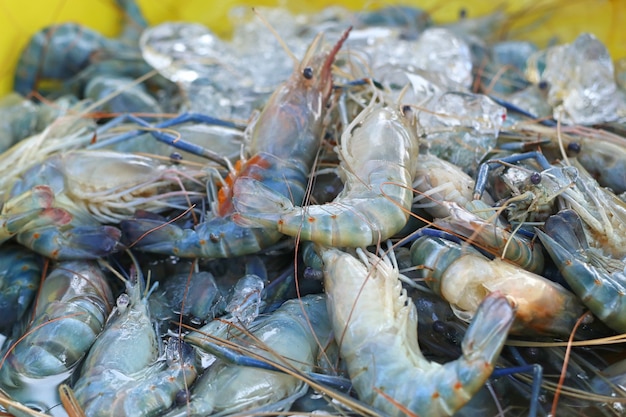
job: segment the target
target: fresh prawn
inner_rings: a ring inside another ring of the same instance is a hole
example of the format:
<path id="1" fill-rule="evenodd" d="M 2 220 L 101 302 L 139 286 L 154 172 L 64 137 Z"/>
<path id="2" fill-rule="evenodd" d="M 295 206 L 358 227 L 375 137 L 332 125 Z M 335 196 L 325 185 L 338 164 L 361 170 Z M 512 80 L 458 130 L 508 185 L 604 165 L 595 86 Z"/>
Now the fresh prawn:
<path id="1" fill-rule="evenodd" d="M 51 92 L 71 92 L 81 97 L 84 84 L 96 74 L 115 74 L 133 77 L 142 75 L 152 70 L 142 58 L 136 41 L 138 29 L 147 27 L 147 23 L 134 0 L 116 0 L 117 5 L 125 12 L 124 19 L 125 26 L 122 35 L 116 39 L 111 39 L 83 25 L 69 22 L 47 26 L 33 35 L 22 52 L 18 61 L 14 79 L 14 90 L 24 95 L 39 90 L 45 90 L 45 84 L 52 84 Z"/>
<path id="2" fill-rule="evenodd" d="M 151 317 L 147 296 L 144 291 L 144 278 L 138 271 L 132 282 L 126 281 L 127 294 L 120 295 L 104 329 L 90 350 L 83 364 L 80 376 L 74 387 L 75 395 L 78 403 L 88 416 L 154 416 L 172 406 L 177 393 L 192 384 L 197 375 L 194 351 L 177 337 L 171 337 L 167 342 L 164 352 L 160 352 L 158 336 Z"/>
<path id="3" fill-rule="evenodd" d="M 471 318 L 483 299 L 490 293 L 499 292 L 515 302 L 517 309 L 514 323 L 511 332 L 518 334 L 541 334 L 567 337 L 585 308 L 575 295 L 560 285 L 543 277 L 497 258 L 490 260 L 471 247 L 453 242 L 437 237 L 423 235 L 416 240 L 411 247 L 411 257 L 413 265 L 420 267 L 419 274 L 434 291 L 451 304 L 456 315 L 465 320 Z"/>
<path id="4" fill-rule="evenodd" d="M 398 109 L 374 101 L 361 112 L 345 130 L 341 137 L 341 144 L 337 151 L 341 160 L 341 174 L 344 179 L 344 190 L 329 204 L 299 207 L 258 181 L 251 178 L 237 184 L 234 202 L 240 216 L 248 222 L 274 228 L 284 234 L 326 245 L 338 247 L 363 247 L 378 243 L 400 231 L 408 219 L 413 199 L 412 183 L 419 146 L 413 123 L 413 115 L 409 108 Z"/>
<path id="5" fill-rule="evenodd" d="M 239 412 L 264 411 L 268 412 L 288 407 L 293 400 L 302 394 L 303 382 L 295 376 L 277 372 L 229 363 L 223 360 L 219 360 L 208 368 L 199 379 L 192 392 L 190 402 L 168 413 L 167 417 L 204 416 L 212 413 L 229 414 Z M 253 324 L 248 335 L 241 336 L 237 330 L 226 328 L 232 338 L 237 350 L 250 351 L 257 355 L 277 362 L 296 373 L 313 371 L 319 350 L 318 340 L 329 338 L 330 330 L 325 296 L 321 295 L 310 295 L 300 299 L 287 301 L 275 312 Z M 211 350 L 207 345 L 223 336 L 205 333 L 207 328 L 216 329 L 210 324 L 186 336 L 185 341 L 202 349 Z"/>
<path id="6" fill-rule="evenodd" d="M 341 354 L 347 365 L 354 388 L 362 400 L 393 416 L 403 415 L 407 411 L 422 416 L 451 416 L 458 410 L 483 386 L 493 369 L 514 318 L 514 309 L 503 295 L 496 293 L 487 296 L 478 310 L 462 344 L 463 357 L 443 365 L 428 361 L 420 351 L 417 335 L 417 315 L 415 306 L 409 299 L 398 278 L 399 272 L 389 259 L 375 256 L 357 248 L 359 258 L 334 248 L 321 248 L 329 310 L 335 334 L 339 342 Z"/>
<path id="7" fill-rule="evenodd" d="M 536 233 L 549 254 L 572 289 L 589 309 L 593 313 L 610 328 L 620 332 L 626 331 L 626 303 L 624 297 L 626 293 L 626 265 L 623 260 L 615 259 L 605 256 L 596 248 L 590 247 L 588 234 L 584 229 L 583 222 L 577 211 L 566 209 L 550 217 L 544 224 L 544 230 L 536 229 Z"/>
<path id="8" fill-rule="evenodd" d="M 301 204 L 305 194 L 307 179 L 320 146 L 328 102 L 332 89 L 332 76 L 331 67 L 338 52 L 350 32 L 348 28 L 331 51 L 317 53 L 322 38 L 321 33 L 311 44 L 302 61 L 296 68 L 291 77 L 275 91 L 256 121 L 249 126 L 249 142 L 246 151 L 252 156 L 244 162 L 238 172 L 228 176 L 219 192 L 215 216 L 191 229 L 182 229 L 175 225 L 144 219 L 135 219 L 122 222 L 121 227 L 128 241 L 135 242 L 135 248 L 145 251 L 187 257 L 221 258 L 255 253 L 279 240 L 282 236 L 278 231 L 261 227 L 246 227 L 235 224 L 233 201 L 239 199 L 241 193 L 247 193 L 246 186 L 253 180 L 281 196 L 292 200 L 294 204 Z"/>
<path id="9" fill-rule="evenodd" d="M 47 411 L 60 403 L 57 391 L 59 384 L 70 379 L 102 330 L 113 303 L 113 296 L 106 278 L 96 263 L 87 261 L 75 261 L 58 264 L 46 278 L 41 289 L 34 314 L 36 318 L 21 338 L 16 341 L 9 350 L 0 369 L 0 386 L 14 398 L 36 409 Z"/>

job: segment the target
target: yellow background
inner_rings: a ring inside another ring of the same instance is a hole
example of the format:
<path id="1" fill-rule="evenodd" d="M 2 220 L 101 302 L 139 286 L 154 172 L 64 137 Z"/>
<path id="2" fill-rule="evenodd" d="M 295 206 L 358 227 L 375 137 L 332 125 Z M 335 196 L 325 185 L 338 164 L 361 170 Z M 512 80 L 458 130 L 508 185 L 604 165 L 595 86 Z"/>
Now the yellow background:
<path id="1" fill-rule="evenodd" d="M 607 44 L 614 59 L 626 57 L 626 0 L 509 0 L 500 3 L 512 12 L 521 11 L 513 24 L 514 28 L 526 27 L 530 32 L 517 37 L 531 39 L 543 46 L 549 39 L 554 38 L 561 42 L 571 41 L 581 31 L 592 32 Z M 109 36 L 115 35 L 119 29 L 120 11 L 112 0 L 0 0 L 0 95 L 10 91 L 16 59 L 30 35 L 46 25 L 68 21 L 81 22 Z M 228 10 L 235 5 L 257 6 L 282 4 L 278 0 L 138 0 L 150 23 L 158 23 L 169 20 L 183 20 L 203 23 L 219 33 L 228 34 Z M 343 5 L 355 10 L 393 4 L 407 4 L 419 6 L 429 11 L 436 23 L 457 19 L 460 8 L 466 8 L 469 18 L 492 12 L 497 2 L 473 0 L 408 0 L 400 1 L 316 0 L 306 2 L 316 9 L 329 5 Z M 536 22 L 529 26 L 530 21 Z"/>

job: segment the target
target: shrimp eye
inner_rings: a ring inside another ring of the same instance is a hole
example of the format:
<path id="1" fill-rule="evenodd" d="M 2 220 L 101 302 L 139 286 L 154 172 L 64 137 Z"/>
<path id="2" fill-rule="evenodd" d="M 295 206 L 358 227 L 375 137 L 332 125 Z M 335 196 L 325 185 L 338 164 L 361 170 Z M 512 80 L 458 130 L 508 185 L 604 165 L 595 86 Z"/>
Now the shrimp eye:
<path id="1" fill-rule="evenodd" d="M 313 69 L 310 67 L 305 67 L 303 70 L 302 74 L 305 79 L 309 80 L 313 78 Z"/>
<path id="2" fill-rule="evenodd" d="M 540 173 L 536 172 L 535 172 L 531 174 L 530 179 L 531 183 L 535 185 L 539 184 L 541 181 L 542 177 Z"/>
<path id="3" fill-rule="evenodd" d="M 546 90 L 548 87 L 548 82 L 544 80 L 543 80 L 539 82 L 538 86 L 540 90 Z"/>
<path id="4" fill-rule="evenodd" d="M 190 398 L 190 394 L 188 390 L 184 389 L 178 391 L 175 396 L 175 400 L 176 404 L 181 405 L 188 403 L 188 402 Z"/>
<path id="5" fill-rule="evenodd" d="M 572 142 L 567 145 L 568 152 L 569 151 L 578 154 L 581 150 L 581 146 L 580 144 L 575 142 Z"/>
<path id="6" fill-rule="evenodd" d="M 172 152 L 170 155 L 170 161 L 174 163 L 177 163 L 183 160 L 183 156 L 180 153 L 176 152 Z"/>

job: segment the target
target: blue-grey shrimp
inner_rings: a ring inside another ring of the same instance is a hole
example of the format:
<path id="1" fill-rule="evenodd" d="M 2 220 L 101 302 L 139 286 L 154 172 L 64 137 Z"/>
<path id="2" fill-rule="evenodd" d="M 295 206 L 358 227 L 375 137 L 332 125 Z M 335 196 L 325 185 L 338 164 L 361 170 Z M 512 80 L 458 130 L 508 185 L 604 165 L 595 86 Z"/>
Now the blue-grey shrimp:
<path id="1" fill-rule="evenodd" d="M 508 297 L 517 307 L 516 320 L 510 332 L 518 333 L 531 332 L 565 337 L 569 335 L 577 320 L 583 313 L 584 308 L 575 295 L 558 284 L 498 258 L 490 260 L 472 248 L 439 237 L 421 236 L 411 246 L 411 255 L 413 264 L 420 267 L 419 274 L 434 291 L 450 303 L 457 314 L 467 321 L 474 313 L 483 299 L 490 293 L 498 292 Z"/>
<path id="2" fill-rule="evenodd" d="M 609 190 L 598 185 L 597 181 L 574 159 L 570 159 L 571 166 L 558 166 L 555 174 L 561 172 L 571 172 L 573 178 L 572 185 L 559 195 L 566 201 L 567 205 L 575 211 L 583 221 L 588 244 L 606 256 L 619 260 L 626 260 L 626 203 Z"/>
<path id="3" fill-rule="evenodd" d="M 11 193 L 18 196 L 28 191 L 34 185 L 47 184 L 54 192 L 54 207 L 68 212 L 72 220 L 62 225 L 45 225 L 19 232 L 17 238 L 20 243 L 46 256 L 56 259 L 66 259 L 94 258 L 108 254 L 117 249 L 121 233 L 117 228 L 102 224 L 114 224 L 133 215 L 139 209 L 158 211 L 173 207 L 186 207 L 192 195 L 200 196 L 204 193 L 187 191 L 183 183 L 193 186 L 194 180 L 200 188 L 202 183 L 192 177 L 204 174 L 175 170 L 151 158 L 109 151 L 81 150 L 57 154 L 32 167 L 19 177 L 15 178 Z"/>
<path id="4" fill-rule="evenodd" d="M 195 354 L 191 348 L 179 339 L 173 337 L 168 340 L 163 356 L 159 351 L 158 337 L 151 319 L 141 277 L 137 277 L 137 282 L 127 282 L 127 293 L 120 295 L 103 331 L 90 350 L 83 364 L 80 376 L 74 387 L 75 397 L 87 416 L 155 416 L 172 406 L 177 393 L 191 385 L 197 375 Z"/>
<path id="5" fill-rule="evenodd" d="M 0 139 L 0 149 L 3 153 L 11 146 L 23 139 L 42 131 L 57 118 L 66 113 L 71 106 L 75 104 L 76 99 L 67 95 L 51 103 L 44 102 L 36 104 L 16 93 L 12 93 L 8 95 L 0 98 L 0 113 L 2 116 L 0 119 L 0 128 L 3 133 Z"/>
<path id="6" fill-rule="evenodd" d="M 96 74 L 116 74 L 129 76 L 133 78 L 148 73 L 151 69 L 140 55 L 137 39 L 137 27 L 146 27 L 147 24 L 133 0 L 117 0 L 117 4 L 125 11 L 125 31 L 120 38 L 112 39 L 106 37 L 94 30 L 76 23 L 63 23 L 49 26 L 34 34 L 20 56 L 14 78 L 14 90 L 26 96 L 34 91 L 42 90 L 46 93 L 46 83 L 51 92 L 70 92 L 77 96 L 82 96 L 82 90 L 87 80 Z M 132 33 L 135 32 L 134 45 Z"/>
<path id="7" fill-rule="evenodd" d="M 0 369 L 0 386 L 15 399 L 35 409 L 46 411 L 60 403 L 57 391 L 59 385 L 70 378 L 102 330 L 113 303 L 113 296 L 104 275 L 96 263 L 84 261 L 59 263 L 46 278 L 38 295 L 33 321 L 22 336 L 8 349 L 8 353 Z"/>
<path id="8" fill-rule="evenodd" d="M 626 331 L 626 300 L 624 296 L 626 292 L 626 265 L 623 260 L 610 258 L 604 255 L 596 248 L 590 247 L 587 235 L 580 217 L 576 211 L 568 209 L 551 216 L 545 223 L 543 231 L 536 228 L 537 234 L 549 254 L 572 289 L 595 315 L 608 326 L 615 330 L 622 332 Z"/>
<path id="9" fill-rule="evenodd" d="M 417 342 L 416 313 L 414 304 L 410 301 L 398 278 L 399 273 L 388 258 L 382 259 L 358 249 L 359 258 L 337 249 L 321 248 L 330 316 L 343 358 L 346 362 L 354 388 L 362 400 L 391 415 L 404 415 L 405 411 L 426 416 L 450 416 L 462 407 L 483 385 L 490 376 L 514 318 L 514 309 L 503 295 L 493 293 L 485 298 L 462 342 L 463 357 L 442 365 L 424 359 Z"/>
<path id="10" fill-rule="evenodd" d="M 594 129 L 589 127 L 577 126 L 570 127 L 564 126 L 558 136 L 548 128 L 535 125 L 533 126 L 524 126 L 524 130 L 534 133 L 538 133 L 551 139 L 551 144 L 542 146 L 543 150 L 548 151 L 549 146 L 560 158 L 559 139 L 568 156 L 573 157 L 584 167 L 601 186 L 611 189 L 614 193 L 619 194 L 626 192 L 626 139 L 622 136 L 611 133 L 604 129 Z"/>
<path id="11" fill-rule="evenodd" d="M 11 333 L 11 328 L 21 320 L 30 307 L 38 288 L 42 270 L 39 257 L 31 251 L 17 245 L 4 245 L 0 254 L 0 333 L 8 337 Z"/>
<path id="12" fill-rule="evenodd" d="M 246 152 L 252 156 L 244 162 L 239 171 L 228 176 L 219 192 L 214 209 L 213 217 L 197 225 L 194 230 L 181 228 L 171 224 L 166 225 L 145 219 L 136 219 L 122 222 L 121 226 L 127 240 L 134 243 L 136 248 L 144 251 L 190 257 L 220 258 L 254 253 L 278 241 L 282 235 L 275 230 L 259 227 L 252 228 L 237 225 L 233 220 L 234 211 L 233 202 L 243 190 L 239 183 L 247 184 L 253 179 L 283 197 L 293 199 L 293 204 L 301 204 L 304 197 L 308 177 L 321 142 L 328 100 L 332 89 L 332 76 L 331 67 L 338 52 L 348 35 L 347 29 L 331 51 L 317 53 L 322 35 L 314 40 L 301 63 L 297 66 L 290 78 L 275 91 L 256 121 L 249 128 L 249 141 Z"/>
<path id="13" fill-rule="evenodd" d="M 234 364 L 219 359 L 200 377 L 192 392 L 190 402 L 166 415 L 170 417 L 181 416 L 204 416 L 215 412 L 225 413 L 265 411 L 270 412 L 288 408 L 295 399 L 303 394 L 304 382 L 294 375 Z M 310 295 L 298 300 L 291 300 L 286 302 L 272 314 L 253 323 L 249 330 L 250 336 L 241 335 L 233 336 L 238 333 L 234 328 L 229 331 L 235 342 L 233 348 L 267 359 L 296 373 L 309 372 L 314 370 L 319 349 L 318 343 L 329 340 L 330 326 L 326 305 L 326 298 L 322 295 Z M 208 333 L 202 328 L 184 337 L 187 342 L 211 352 L 210 343 L 219 343 L 214 335 Z"/>
<path id="14" fill-rule="evenodd" d="M 237 185 L 235 203 L 241 217 L 251 222 L 278 229 L 281 233 L 326 245 L 344 247 L 362 247 L 378 243 L 400 231 L 408 220 L 413 198 L 412 183 L 419 146 L 410 109 L 400 109 L 373 102 L 355 118 L 342 135 L 340 145 L 337 150 L 341 160 L 341 174 L 344 179 L 344 188 L 332 203 L 297 207 L 288 199 L 271 190 L 258 181 L 251 179 Z"/>

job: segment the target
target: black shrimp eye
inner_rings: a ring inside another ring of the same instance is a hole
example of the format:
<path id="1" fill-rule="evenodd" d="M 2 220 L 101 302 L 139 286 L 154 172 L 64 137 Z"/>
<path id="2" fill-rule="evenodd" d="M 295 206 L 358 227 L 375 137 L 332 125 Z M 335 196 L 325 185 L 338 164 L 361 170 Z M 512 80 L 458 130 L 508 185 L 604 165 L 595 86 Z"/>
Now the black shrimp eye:
<path id="1" fill-rule="evenodd" d="M 177 163 L 183 160 L 183 156 L 180 153 L 176 152 L 172 152 L 170 155 L 170 161 L 174 163 Z"/>
<path id="2" fill-rule="evenodd" d="M 175 396 L 175 401 L 177 405 L 182 405 L 188 403 L 190 398 L 190 394 L 188 390 L 183 389 L 179 391 L 178 391 Z"/>
<path id="3" fill-rule="evenodd" d="M 575 142 L 572 142 L 567 145 L 567 150 L 569 151 L 577 154 L 580 153 L 581 149 L 581 145 L 580 144 Z"/>
<path id="4" fill-rule="evenodd" d="M 305 67 L 303 70 L 302 74 L 305 79 L 309 80 L 313 78 L 313 69 L 310 67 Z"/>
<path id="5" fill-rule="evenodd" d="M 540 90 L 546 90 L 548 87 L 548 82 L 544 80 L 543 80 L 539 82 L 538 86 Z"/>
<path id="6" fill-rule="evenodd" d="M 536 185 L 540 183 L 542 178 L 540 173 L 536 172 L 535 172 L 531 174 L 530 179 L 531 183 Z"/>
<path id="7" fill-rule="evenodd" d="M 438 320 L 437 320 L 432 323 L 432 325 L 433 331 L 436 333 L 443 334 L 445 331 L 447 326 L 442 321 Z"/>

